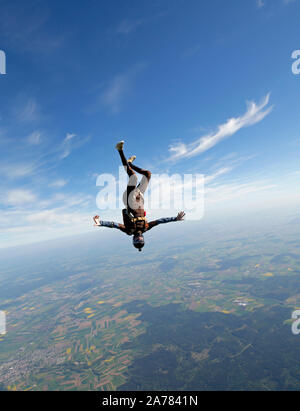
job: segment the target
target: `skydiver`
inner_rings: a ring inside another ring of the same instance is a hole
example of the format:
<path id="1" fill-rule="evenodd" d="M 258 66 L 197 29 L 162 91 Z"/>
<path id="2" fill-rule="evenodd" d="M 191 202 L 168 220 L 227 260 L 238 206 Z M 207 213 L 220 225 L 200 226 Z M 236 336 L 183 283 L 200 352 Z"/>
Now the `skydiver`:
<path id="1" fill-rule="evenodd" d="M 115 147 L 119 153 L 123 165 L 128 175 L 129 179 L 126 189 L 123 195 L 123 201 L 126 208 L 122 210 L 124 224 L 114 223 L 116 222 L 101 221 L 99 216 L 97 215 L 93 218 L 96 226 L 102 226 L 119 229 L 120 230 L 128 235 L 133 236 L 133 246 L 141 251 L 145 244 L 143 233 L 158 225 L 175 221 L 180 221 L 184 220 L 185 213 L 181 210 L 176 217 L 162 218 L 152 221 L 148 223 L 146 217 L 146 213 L 144 209 L 144 194 L 148 186 L 151 176 L 151 172 L 140 168 L 134 165 L 133 162 L 136 158 L 136 156 L 132 156 L 127 160 L 123 151 L 124 141 L 120 141 Z M 139 184 L 137 186 L 138 180 L 135 171 L 143 176 Z"/>

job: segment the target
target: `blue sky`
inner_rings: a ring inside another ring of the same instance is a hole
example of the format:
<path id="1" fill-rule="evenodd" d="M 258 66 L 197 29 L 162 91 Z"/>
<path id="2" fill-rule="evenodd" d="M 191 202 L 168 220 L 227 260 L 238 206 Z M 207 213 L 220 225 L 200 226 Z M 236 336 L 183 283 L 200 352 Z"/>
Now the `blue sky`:
<path id="1" fill-rule="evenodd" d="M 154 173 L 204 173 L 206 180 L 206 214 L 265 209 L 269 207 L 287 208 L 300 202 L 299 189 L 300 119 L 299 112 L 300 78 L 292 73 L 292 51 L 300 49 L 299 23 L 300 5 L 299 0 L 219 0 L 101 1 L 35 1 L 0 1 L 0 49 L 6 53 L 7 74 L 0 76 L 0 247 L 14 246 L 92 230 L 91 217 L 97 212 L 105 219 L 121 219 L 120 212 L 100 211 L 96 205 L 96 176 L 103 173 L 118 175 L 119 159 L 113 145 L 120 139 L 126 140 L 126 154 L 137 154 L 137 164 L 150 169 Z"/>

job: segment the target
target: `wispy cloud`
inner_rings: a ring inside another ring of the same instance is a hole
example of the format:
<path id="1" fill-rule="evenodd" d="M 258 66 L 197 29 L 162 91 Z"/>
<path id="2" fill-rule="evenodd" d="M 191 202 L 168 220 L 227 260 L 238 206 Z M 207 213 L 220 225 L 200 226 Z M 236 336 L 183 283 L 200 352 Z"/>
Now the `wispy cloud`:
<path id="1" fill-rule="evenodd" d="M 65 194 L 60 196 L 56 195 L 49 197 L 47 201 L 42 199 L 29 190 L 22 189 L 8 190 L 0 199 L 0 203 L 7 207 L 0 212 L 0 230 L 5 239 L 0 248 L 22 244 L 31 243 L 71 235 L 88 231 L 93 229 L 91 218 L 91 210 L 93 206 L 92 198 L 84 194 L 78 194 L 75 196 Z"/>
<path id="2" fill-rule="evenodd" d="M 1 1 L 1 17 L 0 36 L 2 41 L 20 51 L 36 52 L 46 54 L 60 47 L 64 43 L 64 38 L 56 33 L 50 33 L 47 29 L 47 23 L 50 17 L 50 9 L 45 5 L 40 5 L 35 1 L 33 5 L 28 2 L 18 2 L 18 7 L 10 1 Z"/>
<path id="3" fill-rule="evenodd" d="M 58 179 L 60 180 L 56 180 L 49 184 L 49 187 L 57 188 L 61 188 L 67 185 L 68 183 L 68 181 L 63 179 Z"/>
<path id="4" fill-rule="evenodd" d="M 70 155 L 72 151 L 77 149 L 81 147 L 85 144 L 90 140 L 90 136 L 82 137 L 80 137 L 73 133 L 67 133 L 66 137 L 63 140 L 61 144 L 58 148 L 59 158 L 59 160 L 62 160 L 66 158 Z"/>
<path id="5" fill-rule="evenodd" d="M 35 99 L 33 98 L 29 98 L 22 107 L 18 108 L 16 114 L 16 118 L 18 122 L 23 123 L 28 123 L 39 120 L 40 116 L 40 110 L 38 105 Z"/>
<path id="6" fill-rule="evenodd" d="M 26 141 L 31 145 L 37 145 L 41 143 L 41 139 L 42 133 L 39 131 L 34 131 L 27 137 Z"/>
<path id="7" fill-rule="evenodd" d="M 224 175 L 232 171 L 233 167 L 228 166 L 219 169 L 212 174 L 210 175 L 205 176 L 204 181 L 206 184 L 210 183 L 215 180 L 219 177 Z"/>
<path id="8" fill-rule="evenodd" d="M 167 9 L 166 11 L 161 11 L 151 16 L 138 18 L 134 19 L 129 19 L 127 18 L 123 19 L 117 27 L 115 33 L 119 35 L 127 35 L 135 31 L 140 27 L 144 25 L 150 24 L 152 25 L 158 22 L 161 18 L 165 17 L 168 13 Z"/>
<path id="9" fill-rule="evenodd" d="M 7 181 L 17 179 L 31 178 L 33 177 L 42 176 L 51 169 L 55 168 L 75 150 L 81 147 L 89 141 L 90 137 L 80 137 L 72 133 L 67 133 L 65 138 L 60 142 L 54 145 L 47 139 L 46 134 L 43 134 L 43 141 L 41 141 L 41 133 L 37 131 L 31 134 L 16 145 L 14 139 L 8 140 L 6 149 L 9 154 L 8 158 L 3 158 L 0 165 L 0 176 L 2 175 L 6 177 Z M 56 187 L 62 187 L 62 180 L 58 180 L 60 184 Z M 0 188 L 4 181 L 0 181 Z M 30 150 L 28 149 L 30 145 Z"/>
<path id="10" fill-rule="evenodd" d="M 169 150 L 170 152 L 170 160 L 178 160 L 184 158 L 189 158 L 205 152 L 213 147 L 223 140 L 233 135 L 241 129 L 255 124 L 263 120 L 267 115 L 271 113 L 273 106 L 268 106 L 269 104 L 270 95 L 268 94 L 259 105 L 254 102 L 249 102 L 247 112 L 242 116 L 228 119 L 226 123 L 220 125 L 216 132 L 205 135 L 190 144 L 186 144 L 182 142 L 170 146 Z"/>
<path id="11" fill-rule="evenodd" d="M 212 185 L 207 185 L 205 188 L 205 199 L 206 207 L 209 208 L 215 206 L 226 208 L 225 203 L 233 200 L 238 201 L 248 200 L 255 201 L 257 198 L 258 193 L 265 193 L 265 197 L 267 197 L 269 192 L 277 188 L 277 185 L 272 182 L 268 181 L 258 180 L 254 180 L 249 182 L 235 182 Z"/>
<path id="12" fill-rule="evenodd" d="M 25 204 L 34 202 L 36 199 L 36 195 L 29 190 L 21 189 L 14 189 L 7 191 L 0 200 L 1 200 L 2 204 L 8 205 L 11 206 L 21 206 Z"/>
<path id="13" fill-rule="evenodd" d="M 262 0 L 256 0 L 257 4 L 257 6 L 259 9 L 264 7 L 265 5 L 264 1 Z"/>
<path id="14" fill-rule="evenodd" d="M 110 111 L 111 113 L 116 114 L 120 112 L 123 103 L 125 99 L 130 93 L 133 87 L 134 81 L 136 77 L 147 65 L 141 63 L 136 65 L 132 68 L 126 72 L 121 74 L 116 75 L 110 82 L 101 94 L 99 98 L 100 106 Z"/>
<path id="15" fill-rule="evenodd" d="M 190 47 L 182 53 L 182 58 L 191 57 L 199 53 L 199 52 L 203 47 L 203 45 L 202 44 L 198 44 L 191 47 Z"/>
<path id="16" fill-rule="evenodd" d="M 68 133 L 67 134 L 65 138 L 62 143 L 62 152 L 60 155 L 60 159 L 63 159 L 69 156 L 71 151 L 72 144 L 72 140 L 73 140 L 75 136 L 76 138 L 76 134 Z"/>
<path id="17" fill-rule="evenodd" d="M 267 5 L 267 1 L 265 0 L 256 0 L 256 4 L 258 9 L 261 9 Z M 296 2 L 296 0 L 280 0 L 280 2 L 284 5 L 288 5 L 292 3 Z M 271 3 L 275 0 L 271 1 L 269 2 Z"/>
<path id="18" fill-rule="evenodd" d="M 31 176 L 35 170 L 37 165 L 33 163 L 16 163 L 12 162 L 8 164 L 3 164 L 0 168 L 0 174 L 5 174 L 6 178 L 13 179 L 21 178 Z"/>
<path id="19" fill-rule="evenodd" d="M 141 19 L 132 20 L 124 19 L 117 28 L 116 33 L 119 34 L 124 34 L 126 35 L 134 31 L 145 22 L 145 19 L 141 18 Z"/>
<path id="20" fill-rule="evenodd" d="M 108 109 L 113 113 L 118 113 L 120 110 L 122 102 L 125 96 L 128 92 L 130 88 L 130 84 L 131 82 L 129 76 L 125 74 L 121 74 L 116 76 L 111 82 L 110 84 L 100 97 L 100 101 L 101 105 Z"/>

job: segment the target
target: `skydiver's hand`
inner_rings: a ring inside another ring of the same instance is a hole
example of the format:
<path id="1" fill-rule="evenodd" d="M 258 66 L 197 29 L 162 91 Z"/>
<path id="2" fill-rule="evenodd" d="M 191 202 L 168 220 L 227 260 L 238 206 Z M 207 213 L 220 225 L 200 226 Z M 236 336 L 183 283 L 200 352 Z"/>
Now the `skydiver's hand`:
<path id="1" fill-rule="evenodd" d="M 95 222 L 94 226 L 100 226 L 100 217 L 97 215 L 93 217 L 94 222 Z"/>
<path id="2" fill-rule="evenodd" d="M 178 213 L 177 217 L 177 221 L 183 221 L 185 216 L 185 212 L 183 211 L 182 211 Z"/>

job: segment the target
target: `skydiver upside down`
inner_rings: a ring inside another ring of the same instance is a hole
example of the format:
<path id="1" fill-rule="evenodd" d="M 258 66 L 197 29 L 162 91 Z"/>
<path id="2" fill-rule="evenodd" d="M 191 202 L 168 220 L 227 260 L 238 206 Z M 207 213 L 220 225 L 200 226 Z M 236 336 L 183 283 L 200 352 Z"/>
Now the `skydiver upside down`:
<path id="1" fill-rule="evenodd" d="M 94 217 L 95 226 L 102 226 L 119 229 L 120 230 L 128 235 L 133 235 L 133 243 L 134 247 L 141 251 L 145 243 L 143 233 L 158 225 L 175 221 L 183 221 L 185 214 L 182 210 L 176 217 L 164 218 L 148 222 L 145 216 L 146 214 L 144 208 L 144 194 L 148 186 L 151 176 L 151 172 L 140 168 L 134 165 L 133 162 L 136 157 L 134 156 L 127 160 L 123 151 L 124 141 L 120 141 L 116 146 L 121 158 L 122 163 L 129 177 L 127 188 L 123 195 L 123 201 L 126 208 L 122 210 L 124 224 L 119 224 L 114 222 L 102 221 L 98 215 Z M 135 171 L 143 176 L 139 184 L 137 185 L 138 180 Z"/>

